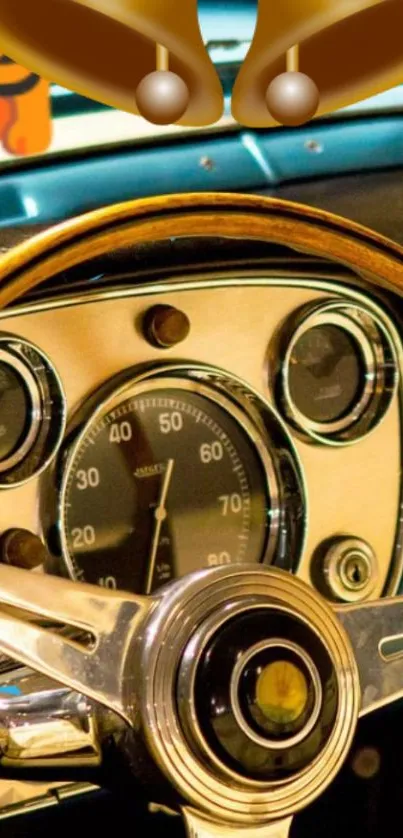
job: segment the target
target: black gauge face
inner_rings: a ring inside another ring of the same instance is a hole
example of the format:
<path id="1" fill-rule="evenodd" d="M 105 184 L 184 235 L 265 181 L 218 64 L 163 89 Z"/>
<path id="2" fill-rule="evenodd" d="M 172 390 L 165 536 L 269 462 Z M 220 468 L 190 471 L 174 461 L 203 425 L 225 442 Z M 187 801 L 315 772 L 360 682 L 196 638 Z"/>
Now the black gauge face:
<path id="1" fill-rule="evenodd" d="M 288 372 L 288 380 L 290 396 L 296 408 L 311 421 L 318 423 L 331 423 L 339 420 L 348 415 L 361 398 L 365 383 L 365 374 L 362 356 L 358 343 L 346 330 L 334 325 L 321 325 L 309 329 L 297 340 L 290 357 Z"/>
<path id="2" fill-rule="evenodd" d="M 61 511 L 62 540 L 65 557 L 75 578 L 110 587 L 148 593 L 170 580 L 201 568 L 240 562 L 262 560 L 270 533 L 270 514 L 275 500 L 269 498 L 265 468 L 249 433 L 232 414 L 214 400 L 188 389 L 174 388 L 155 389 L 120 402 L 96 417 L 80 438 L 71 459 L 62 492 Z"/>
<path id="3" fill-rule="evenodd" d="M 32 407 L 25 383 L 20 375 L 10 366 L 6 363 L 0 361 L 0 461 L 8 460 L 20 446 L 26 436 Z"/>

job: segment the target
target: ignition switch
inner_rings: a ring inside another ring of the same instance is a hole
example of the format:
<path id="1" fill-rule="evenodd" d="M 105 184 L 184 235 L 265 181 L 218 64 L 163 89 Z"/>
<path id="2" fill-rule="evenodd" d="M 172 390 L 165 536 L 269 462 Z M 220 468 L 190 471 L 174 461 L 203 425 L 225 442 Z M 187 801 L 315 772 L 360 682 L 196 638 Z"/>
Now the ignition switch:
<path id="1" fill-rule="evenodd" d="M 367 599 L 374 590 L 378 577 L 378 565 L 376 555 L 370 546 L 364 541 L 358 538 L 340 537 L 331 542 L 324 556 L 322 567 L 323 578 L 326 588 L 332 599 L 347 602 L 356 602 Z"/>

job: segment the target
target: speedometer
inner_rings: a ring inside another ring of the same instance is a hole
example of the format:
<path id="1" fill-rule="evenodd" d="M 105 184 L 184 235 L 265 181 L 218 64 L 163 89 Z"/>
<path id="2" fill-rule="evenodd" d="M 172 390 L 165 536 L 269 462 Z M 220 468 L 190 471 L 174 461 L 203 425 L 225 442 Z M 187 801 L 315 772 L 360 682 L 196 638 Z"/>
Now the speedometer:
<path id="1" fill-rule="evenodd" d="M 212 386 L 201 378 L 185 376 L 178 370 L 176 374 L 151 377 L 126 384 L 110 396 L 95 412 L 79 434 L 69 454 L 60 494 L 60 523 L 63 554 L 71 575 L 75 578 L 114 588 L 150 593 L 165 582 L 200 568 L 243 562 L 270 561 L 278 540 L 280 491 L 275 463 L 251 416 L 224 387 Z"/>

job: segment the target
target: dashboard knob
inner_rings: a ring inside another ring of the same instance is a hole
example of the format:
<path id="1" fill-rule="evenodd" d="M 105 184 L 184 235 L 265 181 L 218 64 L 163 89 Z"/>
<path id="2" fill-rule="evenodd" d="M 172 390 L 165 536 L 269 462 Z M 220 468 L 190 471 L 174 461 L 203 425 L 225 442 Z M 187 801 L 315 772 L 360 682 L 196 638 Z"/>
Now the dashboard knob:
<path id="1" fill-rule="evenodd" d="M 146 338 L 151 344 L 160 348 L 170 348 L 182 342 L 188 337 L 190 329 L 190 321 L 186 314 L 182 311 L 172 306 L 164 305 L 155 305 L 146 314 L 144 322 L 144 331 Z"/>
<path id="2" fill-rule="evenodd" d="M 4 533 L 1 540 L 1 556 L 4 563 L 29 570 L 44 564 L 48 555 L 45 547 L 39 536 L 27 530 L 19 528 L 13 528 Z"/>

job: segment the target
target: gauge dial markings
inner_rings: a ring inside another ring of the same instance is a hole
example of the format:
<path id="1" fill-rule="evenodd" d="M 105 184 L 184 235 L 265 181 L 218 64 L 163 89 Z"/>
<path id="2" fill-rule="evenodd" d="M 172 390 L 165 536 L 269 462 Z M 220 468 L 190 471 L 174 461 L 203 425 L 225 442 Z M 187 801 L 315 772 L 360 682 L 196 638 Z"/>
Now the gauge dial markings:
<path id="1" fill-rule="evenodd" d="M 199 568 L 237 562 L 263 560 L 271 529 L 271 500 L 265 468 L 255 445 L 254 430 L 243 413 L 228 401 L 216 399 L 215 388 L 202 385 L 185 386 L 183 381 L 177 380 L 171 386 L 142 388 L 141 394 L 133 393 L 98 412 L 83 430 L 67 466 L 61 509 L 62 543 L 65 557 L 76 578 L 109 586 L 149 593 L 170 579 Z M 96 467 L 101 479 L 88 496 L 77 486 L 78 474 Z"/>

